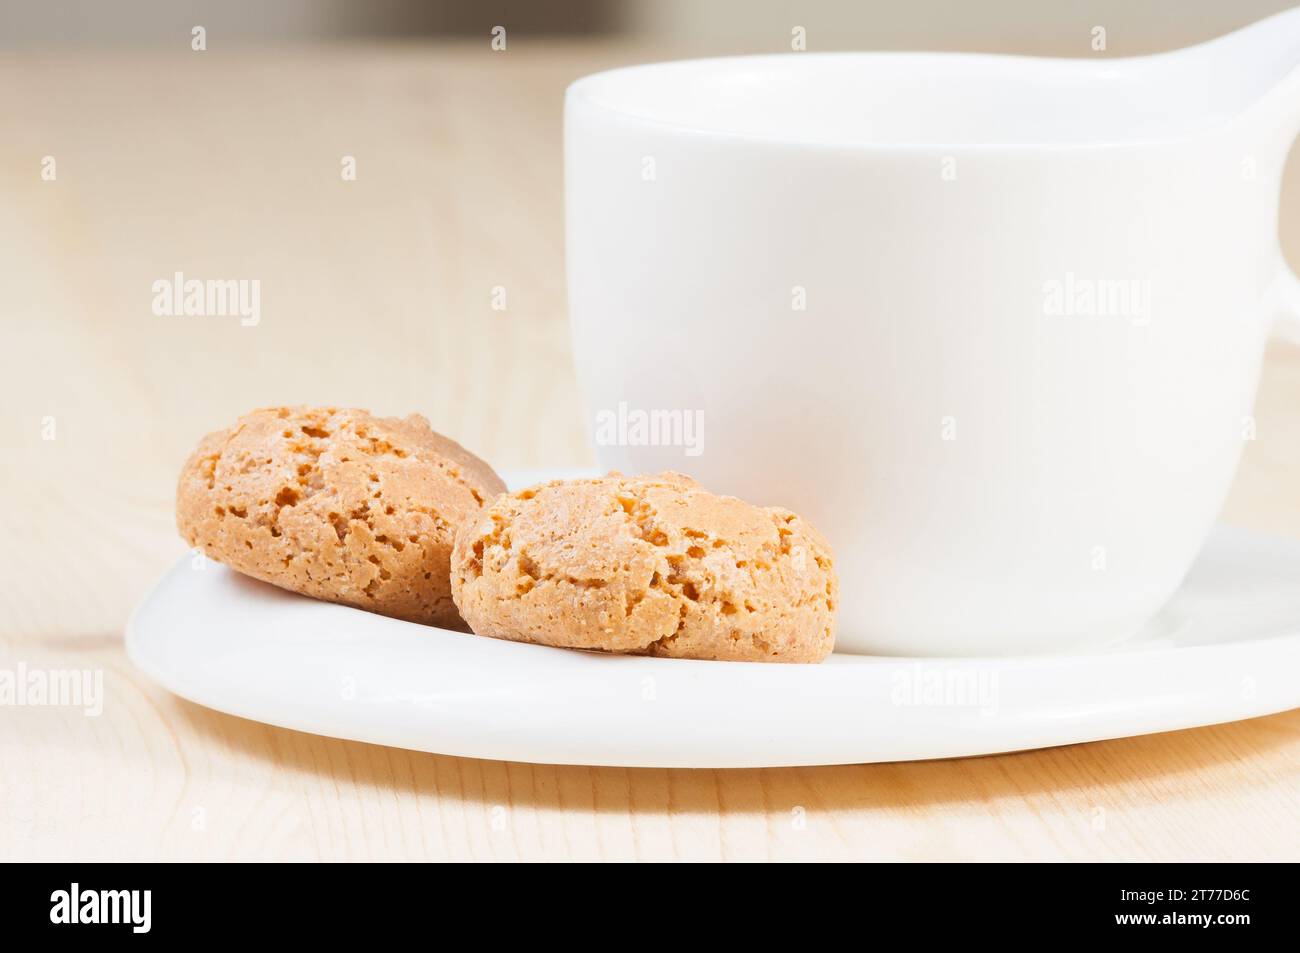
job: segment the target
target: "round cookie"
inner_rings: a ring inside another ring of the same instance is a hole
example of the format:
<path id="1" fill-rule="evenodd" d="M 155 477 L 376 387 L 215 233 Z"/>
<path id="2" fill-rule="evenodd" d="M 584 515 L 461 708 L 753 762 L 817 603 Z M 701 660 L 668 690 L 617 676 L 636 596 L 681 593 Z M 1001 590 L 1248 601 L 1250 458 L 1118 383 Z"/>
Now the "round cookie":
<path id="1" fill-rule="evenodd" d="M 299 407 L 260 409 L 239 419 L 233 428 L 207 435 L 182 469 L 177 492 L 177 524 L 183 538 L 210 557 L 246 574 L 292 591 L 412 621 L 464 630 L 450 594 L 449 559 L 457 527 L 506 487 L 489 466 L 454 442 L 434 432 L 424 417 L 378 418 L 363 410 Z"/>
<path id="2" fill-rule="evenodd" d="M 753 506 L 733 497 L 713 495 L 682 474 L 666 473 L 655 476 L 556 481 L 497 498 L 459 529 L 452 557 L 452 593 L 463 617 L 479 635 L 548 645 L 682 658 L 816 663 L 832 652 L 837 585 L 830 548 L 815 529 L 790 511 Z"/>

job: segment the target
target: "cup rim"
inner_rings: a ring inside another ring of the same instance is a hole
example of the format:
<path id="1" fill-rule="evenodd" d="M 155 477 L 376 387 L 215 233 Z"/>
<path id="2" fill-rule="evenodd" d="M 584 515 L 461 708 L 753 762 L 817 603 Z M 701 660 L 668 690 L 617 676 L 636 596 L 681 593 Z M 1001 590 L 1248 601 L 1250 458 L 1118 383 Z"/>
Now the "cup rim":
<path id="1" fill-rule="evenodd" d="M 1126 70 L 1145 70 L 1179 52 L 1111 59 L 1057 58 L 969 52 L 832 51 L 738 55 L 659 61 L 615 67 L 580 77 L 565 89 L 566 110 L 581 107 L 668 133 L 744 144 L 858 153 L 1044 153 L 1110 151 L 1185 144 L 1235 132 L 1242 116 L 1212 116 L 1174 134 L 1061 139 L 1017 137 L 1001 141 L 973 141 L 960 137 L 940 140 L 840 138 L 803 134 L 793 129 L 761 131 L 729 128 L 724 124 L 686 121 L 663 115 L 671 109 L 655 111 L 618 104 L 608 93 L 629 82 L 643 83 L 657 74 L 722 72 L 778 65 L 788 71 L 794 63 L 843 63 L 855 60 L 890 61 L 916 68 L 928 65 L 985 67 L 996 70 L 1038 70 L 1072 78 L 1114 77 Z"/>

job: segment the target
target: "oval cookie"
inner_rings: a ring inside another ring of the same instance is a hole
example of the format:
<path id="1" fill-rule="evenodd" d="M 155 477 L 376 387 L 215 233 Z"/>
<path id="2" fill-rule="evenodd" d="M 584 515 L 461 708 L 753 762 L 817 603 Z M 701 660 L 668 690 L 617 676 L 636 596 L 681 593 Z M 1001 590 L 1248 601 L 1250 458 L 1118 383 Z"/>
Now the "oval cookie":
<path id="1" fill-rule="evenodd" d="M 282 407 L 253 411 L 230 428 L 207 435 L 182 469 L 177 492 L 177 524 L 183 538 L 209 556 L 243 573 L 293 591 L 411 621 L 464 629 L 450 594 L 449 559 L 457 527 L 506 487 L 489 466 L 454 442 L 434 432 L 424 417 L 378 418 L 365 411 L 330 408 Z"/>
<path id="2" fill-rule="evenodd" d="M 832 651 L 837 584 L 830 548 L 818 532 L 795 514 L 709 493 L 688 477 L 667 473 L 651 477 L 621 477 L 552 482 L 497 498 L 459 529 L 452 558 L 452 593 L 462 615 L 476 633 L 497 638 L 559 646 L 696 659 L 791 662 L 818 662 Z"/>

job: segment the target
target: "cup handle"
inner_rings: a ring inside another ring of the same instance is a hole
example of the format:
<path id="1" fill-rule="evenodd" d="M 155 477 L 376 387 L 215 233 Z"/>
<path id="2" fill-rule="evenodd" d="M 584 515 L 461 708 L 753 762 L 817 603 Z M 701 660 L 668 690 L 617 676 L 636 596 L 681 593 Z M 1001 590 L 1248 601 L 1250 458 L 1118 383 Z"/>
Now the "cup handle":
<path id="1" fill-rule="evenodd" d="M 1270 294 L 1271 302 L 1269 310 L 1272 318 L 1272 337 L 1300 346 L 1300 281 L 1282 256 L 1279 247 L 1277 272 Z"/>

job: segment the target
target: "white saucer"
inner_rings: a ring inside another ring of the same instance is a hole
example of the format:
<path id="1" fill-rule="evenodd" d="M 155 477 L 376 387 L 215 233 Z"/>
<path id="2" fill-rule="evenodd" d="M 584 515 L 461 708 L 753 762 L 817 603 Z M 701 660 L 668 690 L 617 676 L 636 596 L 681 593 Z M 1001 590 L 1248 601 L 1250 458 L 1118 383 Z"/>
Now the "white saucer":
<path id="1" fill-rule="evenodd" d="M 183 698 L 242 717 L 323 735 L 453 755 L 527 762 L 652 767 L 754 767 L 856 763 L 969 756 L 1105 739 L 1213 724 L 1300 707 L 1300 542 L 1219 528 L 1175 598 L 1141 635 L 1118 647 L 1092 654 L 992 659 L 906 659 L 835 655 L 821 665 L 738 664 L 623 657 L 503 642 L 411 624 L 287 593 L 202 559 L 184 558 L 163 578 L 136 610 L 126 630 L 127 653 L 146 674 Z"/>

